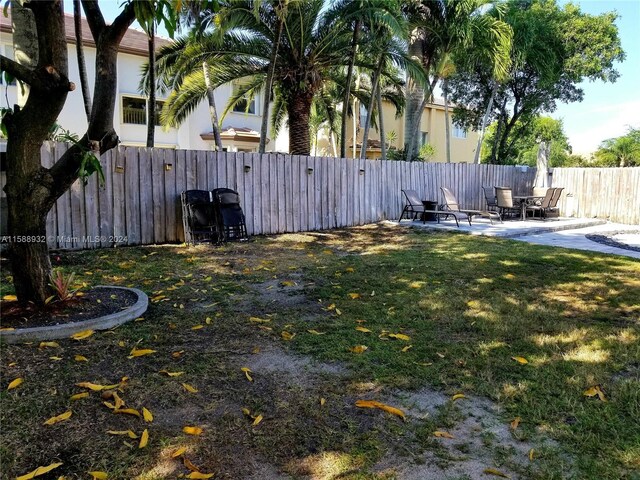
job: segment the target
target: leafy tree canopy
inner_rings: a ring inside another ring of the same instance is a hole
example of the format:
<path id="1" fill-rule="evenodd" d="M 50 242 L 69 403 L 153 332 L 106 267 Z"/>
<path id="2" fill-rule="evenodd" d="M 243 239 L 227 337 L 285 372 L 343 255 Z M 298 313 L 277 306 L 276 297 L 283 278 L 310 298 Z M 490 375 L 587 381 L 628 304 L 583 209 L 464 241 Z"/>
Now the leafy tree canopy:
<path id="1" fill-rule="evenodd" d="M 496 95 L 489 119 L 497 123 L 489 150 L 489 162 L 500 163 L 515 156 L 516 143 L 520 137 L 527 135 L 527 131 L 538 114 L 555 110 L 558 101 L 568 103 L 582 100 L 584 93 L 578 84 L 585 79 L 614 82 L 619 75 L 615 68 L 615 62 L 625 60 L 615 21 L 618 15 L 612 12 L 599 15 L 591 15 L 581 12 L 578 6 L 571 4 L 559 7 L 555 0 L 508 0 L 503 19 L 513 28 L 512 62 L 507 80 L 498 82 L 495 78 L 490 64 L 476 62 L 460 62 L 461 66 L 449 82 L 452 102 L 467 107 L 455 109 L 454 116 L 457 122 L 469 128 L 478 129 L 492 94 Z"/>
<path id="2" fill-rule="evenodd" d="M 594 166 L 615 167 L 636 166 L 640 166 L 640 129 L 629 127 L 628 133 L 622 136 L 605 140 L 594 154 Z"/>

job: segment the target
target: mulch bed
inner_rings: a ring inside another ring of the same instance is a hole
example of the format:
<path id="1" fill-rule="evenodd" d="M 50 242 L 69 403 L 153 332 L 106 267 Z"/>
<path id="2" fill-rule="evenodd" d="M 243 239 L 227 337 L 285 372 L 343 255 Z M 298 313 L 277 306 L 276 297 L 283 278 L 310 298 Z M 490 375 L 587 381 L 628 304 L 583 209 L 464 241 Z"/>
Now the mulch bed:
<path id="1" fill-rule="evenodd" d="M 0 324 L 2 328 L 17 328 L 50 326 L 87 320 L 118 312 L 133 305 L 137 300 L 136 294 L 130 291 L 114 288 L 100 288 L 82 292 L 82 296 L 75 296 L 66 302 L 54 301 L 42 308 L 38 308 L 33 305 L 21 306 L 15 301 L 2 301 L 0 305 L 1 317 Z"/>
<path id="2" fill-rule="evenodd" d="M 605 234 L 587 234 L 586 238 L 592 241 L 609 246 L 633 251 L 640 252 L 640 248 L 617 241 L 614 237 L 620 234 L 640 234 L 640 231 L 627 231 L 623 230 L 621 231 L 616 231 L 608 232 Z"/>

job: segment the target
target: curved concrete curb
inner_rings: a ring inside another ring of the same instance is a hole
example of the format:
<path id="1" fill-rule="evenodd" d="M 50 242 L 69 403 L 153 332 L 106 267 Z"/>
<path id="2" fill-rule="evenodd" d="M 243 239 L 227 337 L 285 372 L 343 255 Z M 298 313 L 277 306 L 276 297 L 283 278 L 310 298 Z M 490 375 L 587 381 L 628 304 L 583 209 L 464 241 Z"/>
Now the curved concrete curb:
<path id="1" fill-rule="evenodd" d="M 113 286 L 96 286 L 95 288 L 111 288 L 131 291 L 137 295 L 138 299 L 135 304 L 124 310 L 115 313 L 92 319 L 82 321 L 50 326 L 26 328 L 0 332 L 0 339 L 5 342 L 10 344 L 21 343 L 31 341 L 40 341 L 67 338 L 76 333 L 86 330 L 103 330 L 115 327 L 132 320 L 143 314 L 148 309 L 148 298 L 146 294 L 139 289 Z"/>

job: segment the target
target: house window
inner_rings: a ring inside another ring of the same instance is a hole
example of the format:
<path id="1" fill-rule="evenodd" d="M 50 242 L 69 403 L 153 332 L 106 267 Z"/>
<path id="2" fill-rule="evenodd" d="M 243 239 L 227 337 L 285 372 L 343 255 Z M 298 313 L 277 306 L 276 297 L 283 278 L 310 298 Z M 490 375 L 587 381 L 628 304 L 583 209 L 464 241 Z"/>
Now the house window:
<path id="1" fill-rule="evenodd" d="M 359 116 L 359 124 L 363 129 L 366 123 L 367 113 L 367 108 L 362 104 L 360 105 Z"/>
<path id="2" fill-rule="evenodd" d="M 143 98 L 122 96 L 122 113 L 123 123 L 128 124 L 147 125 L 147 107 L 146 109 L 147 100 Z M 164 105 L 165 101 L 156 101 L 155 124 L 156 126 L 160 126 L 160 112 Z"/>
<path id="3" fill-rule="evenodd" d="M 4 72 L 0 73 L 0 85 L 14 85 L 16 84 L 16 80 L 9 75 L 8 72 Z M 9 46 L 5 46 L 5 53 L 6 57 L 12 60 L 14 59 L 14 51 L 13 47 Z M 7 82 L 6 79 L 11 77 L 11 81 Z M 6 78 L 5 79 L 5 75 L 8 77 Z"/>
<path id="4" fill-rule="evenodd" d="M 245 96 L 237 102 L 233 108 L 233 111 L 236 112 L 254 114 L 256 113 L 256 104 L 255 97 L 250 100 L 248 95 Z M 238 83 L 234 83 L 233 87 L 233 91 L 234 95 L 238 92 L 243 85 Z"/>
<path id="5" fill-rule="evenodd" d="M 467 138 L 467 131 L 464 127 L 453 124 L 453 137 L 455 138 L 459 138 L 463 139 Z"/>
<path id="6" fill-rule="evenodd" d="M 429 143 L 428 136 L 428 132 L 422 131 L 421 134 L 421 145 L 424 145 Z"/>

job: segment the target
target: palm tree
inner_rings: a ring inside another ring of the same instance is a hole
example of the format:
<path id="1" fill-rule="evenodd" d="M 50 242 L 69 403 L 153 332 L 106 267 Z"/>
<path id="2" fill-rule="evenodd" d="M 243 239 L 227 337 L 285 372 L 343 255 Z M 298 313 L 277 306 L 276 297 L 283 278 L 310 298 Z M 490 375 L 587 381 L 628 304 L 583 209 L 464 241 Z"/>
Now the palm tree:
<path id="1" fill-rule="evenodd" d="M 490 59 L 496 77 L 503 77 L 507 75 L 510 62 L 510 51 L 512 32 L 510 27 L 498 17 L 503 8 L 501 5 L 494 5 L 493 0 L 421 0 L 420 4 L 425 8 L 412 16 L 412 23 L 416 29 L 417 41 L 423 66 L 431 76 L 431 92 L 440 78 L 438 70 L 447 64 L 447 58 L 452 62 L 454 67 L 458 57 Z M 428 95 L 424 95 L 419 107 L 413 111 L 413 115 L 407 115 L 405 137 L 405 147 L 407 158 L 411 158 L 415 154 L 422 113 L 430 99 Z M 446 69 L 451 72 L 451 66 Z"/>
<path id="2" fill-rule="evenodd" d="M 86 65 L 84 53 L 82 34 L 81 9 L 80 4 L 80 0 L 73 0 L 74 18 L 74 27 L 76 43 L 76 50 L 83 101 L 87 122 L 90 120 L 92 106 L 91 95 L 88 84 Z"/>
<path id="3" fill-rule="evenodd" d="M 268 74 L 279 22 L 283 18 L 283 31 L 273 72 L 273 106 L 271 114 L 271 124 L 275 130 L 288 117 L 290 153 L 308 155 L 310 151 L 309 121 L 314 97 L 325 86 L 338 82 L 336 68 L 347 65 L 351 44 L 351 33 L 340 16 L 340 4 L 327 5 L 321 0 L 305 0 L 291 1 L 280 18 L 268 2 L 256 2 L 249 0 L 232 0 L 220 13 L 218 23 L 221 27 L 186 45 L 182 55 L 175 59 L 174 72 L 178 72 L 178 78 L 162 112 L 163 123 L 178 124 L 197 106 L 205 91 L 203 78 L 193 73 L 193 65 L 205 61 L 210 65 L 212 88 L 233 82 L 239 84 L 226 107 L 223 117 L 233 107 L 255 97 L 264 87 Z M 412 72 L 419 70 L 418 66 L 404 64 Z"/>
<path id="4" fill-rule="evenodd" d="M 596 152 L 595 157 L 604 163 L 609 165 L 623 167 L 640 163 L 640 143 L 636 137 L 639 135 L 631 129 L 630 133 L 624 136 L 608 139 L 604 141 Z"/>

